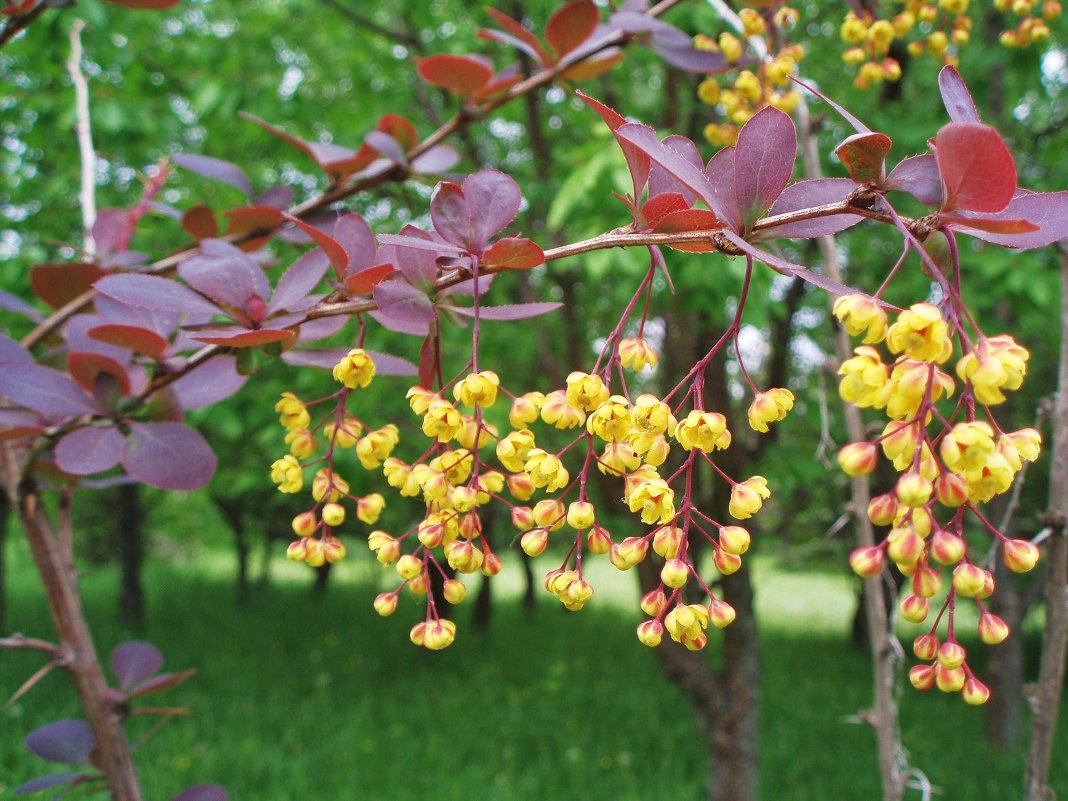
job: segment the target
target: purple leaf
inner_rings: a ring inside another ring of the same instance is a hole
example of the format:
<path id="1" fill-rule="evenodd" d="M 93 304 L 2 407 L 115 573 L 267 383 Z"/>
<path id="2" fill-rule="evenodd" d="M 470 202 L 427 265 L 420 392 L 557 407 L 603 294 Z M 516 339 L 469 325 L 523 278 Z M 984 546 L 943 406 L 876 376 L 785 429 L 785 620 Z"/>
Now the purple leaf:
<path id="1" fill-rule="evenodd" d="M 771 267 L 781 274 L 792 277 L 797 277 L 835 296 L 852 294 L 857 291 L 838 282 L 814 272 L 809 269 L 791 262 L 753 245 L 734 233 L 727 230 L 723 235 L 741 250 L 757 260 Z"/>
<path id="2" fill-rule="evenodd" d="M 452 147 L 439 145 L 431 148 L 413 159 L 411 166 L 413 172 L 424 174 L 439 174 L 445 172 L 455 166 L 460 160 L 460 154 Z"/>
<path id="3" fill-rule="evenodd" d="M 48 416 L 75 416 L 94 413 L 98 410 L 83 390 L 67 375 L 56 370 L 34 364 L 22 364 L 17 370 L 7 369 L 0 371 L 0 395 L 4 395 L 21 406 Z"/>
<path id="4" fill-rule="evenodd" d="M 400 164 L 406 164 L 407 160 L 404 148 L 391 136 L 386 132 L 375 130 L 368 133 L 365 139 L 365 143 L 389 159 Z"/>
<path id="5" fill-rule="evenodd" d="M 254 295 L 264 300 L 270 294 L 267 280 L 258 264 L 244 252 L 222 240 L 214 239 L 205 239 L 200 242 L 201 253 L 182 261 L 177 268 L 178 275 L 196 289 L 213 300 L 237 309 L 244 309 Z"/>
<path id="6" fill-rule="evenodd" d="M 419 323 L 431 322 L 436 316 L 432 302 L 423 291 L 405 282 L 396 280 L 388 280 L 377 285 L 373 291 L 373 296 L 382 314 L 391 319 Z"/>
<path id="7" fill-rule="evenodd" d="M 83 774 L 75 772 L 64 772 L 41 776 L 31 780 L 21 785 L 12 792 L 16 795 L 26 795 L 38 792 L 42 790 L 71 784 L 79 779 L 83 778 Z"/>
<path id="8" fill-rule="evenodd" d="M 691 190 L 668 173 L 658 164 L 653 164 L 649 177 L 649 198 L 666 193 L 677 193 L 682 195 L 685 200 L 687 206 L 691 206 L 697 196 Z M 693 164 L 698 170 L 703 170 L 704 164 L 696 145 L 686 137 L 677 135 L 670 135 L 664 139 L 664 144 L 674 149 Z"/>
<path id="9" fill-rule="evenodd" d="M 429 322 L 414 322 L 410 321 L 393 319 L 378 311 L 370 311 L 369 316 L 385 328 L 395 332 L 425 337 L 429 329 Z"/>
<path id="10" fill-rule="evenodd" d="M 161 489 L 190 490 L 199 488 L 207 484 L 215 470 L 217 461 L 208 444 L 198 432 L 183 424 L 175 422 L 144 423 L 130 422 L 130 433 L 123 447 L 122 464 L 130 476 L 138 481 Z"/>
<path id="11" fill-rule="evenodd" d="M 735 231 L 741 231 L 743 226 L 742 211 L 738 204 L 735 189 L 735 147 L 729 146 L 721 149 L 710 159 L 704 171 L 713 194 L 716 205 L 712 207 L 718 218 Z"/>
<path id="12" fill-rule="evenodd" d="M 991 232 L 954 224 L 954 230 L 994 244 L 1013 248 L 1028 249 L 1046 246 L 1063 239 L 1068 239 L 1068 191 L 1052 193 L 1033 193 L 1018 189 L 1016 195 L 1006 208 L 996 214 L 982 215 L 983 220 L 1004 220 L 1023 219 L 1038 226 L 1038 230 L 1033 232 L 1012 234 Z M 961 213 L 962 217 L 973 216 L 967 213 Z"/>
<path id="13" fill-rule="evenodd" d="M 293 205 L 294 197 L 294 192 L 292 188 L 288 186 L 280 185 L 269 188 L 254 199 L 254 205 L 264 205 L 273 207 L 284 210 Z"/>
<path id="14" fill-rule="evenodd" d="M 935 157 L 928 153 L 904 159 L 893 168 L 883 184 L 883 189 L 904 191 L 916 197 L 920 202 L 930 206 L 938 206 L 942 200 L 942 184 Z"/>
<path id="15" fill-rule="evenodd" d="M 228 797 L 225 789 L 218 785 L 210 784 L 203 784 L 188 788 L 173 797 L 170 801 L 227 801 Z"/>
<path id="16" fill-rule="evenodd" d="M 802 87 L 812 94 L 819 98 L 830 106 L 852 126 L 857 133 L 865 133 L 870 132 L 870 128 L 840 105 L 810 85 L 790 75 L 790 80 Z"/>
<path id="17" fill-rule="evenodd" d="M 744 222 L 747 228 L 770 208 L 789 182 L 796 157 L 796 131 L 791 117 L 773 106 L 767 106 L 747 121 L 741 129 L 735 151 L 735 189 L 738 207 L 742 210 Z"/>
<path id="18" fill-rule="evenodd" d="M 518 184 L 510 176 L 495 170 L 484 170 L 468 176 L 463 182 L 462 190 L 472 216 L 473 226 L 479 250 L 483 248 L 488 241 L 512 222 L 520 209 L 522 198 Z"/>
<path id="19" fill-rule="evenodd" d="M 618 128 L 616 135 L 639 148 L 642 152 L 681 182 L 696 193 L 720 219 L 727 219 L 722 212 L 716 193 L 704 172 L 689 161 L 684 154 L 672 147 L 659 142 L 653 129 L 638 123 L 627 123 Z"/>
<path id="20" fill-rule="evenodd" d="M 94 301 L 94 305 L 101 318 L 107 322 L 122 325 L 133 325 L 146 328 L 167 339 L 176 330 L 182 318 L 181 313 L 169 312 L 160 312 L 145 308 L 132 306 L 113 299 L 105 295 L 98 294 Z"/>
<path id="21" fill-rule="evenodd" d="M 458 256 L 467 252 L 464 248 L 448 242 L 440 242 L 432 239 L 403 234 L 394 235 L 380 234 L 377 238 L 380 244 L 431 251 L 440 255 L 454 255 Z M 409 226 L 403 230 L 414 230 Z"/>
<path id="22" fill-rule="evenodd" d="M 349 318 L 342 316 L 333 316 L 315 319 L 301 325 L 298 331 L 298 338 L 302 343 L 322 339 L 337 333 L 347 323 Z"/>
<path id="23" fill-rule="evenodd" d="M 980 119 L 977 109 L 968 89 L 956 68 L 948 64 L 940 71 L 938 79 L 940 92 L 949 117 L 953 122 L 979 123 Z"/>
<path id="24" fill-rule="evenodd" d="M 533 302 L 527 303 L 502 305 L 498 306 L 480 306 L 479 313 L 480 319 L 506 321 L 524 319 L 541 315 L 554 311 L 564 304 L 557 302 Z M 448 306 L 450 310 L 467 317 L 474 317 L 474 309 L 470 307 Z"/>
<path id="25" fill-rule="evenodd" d="M 132 700 L 154 693 L 168 690 L 181 684 L 197 673 L 193 668 L 185 671 L 163 673 L 147 679 L 138 684 L 127 693 L 127 699 Z"/>
<path id="26" fill-rule="evenodd" d="M 34 362 L 33 358 L 19 343 L 0 332 L 0 364 L 5 363 L 12 366 L 18 365 L 19 366 L 32 365 Z"/>
<path id="27" fill-rule="evenodd" d="M 323 350 L 290 350 L 282 355 L 282 360 L 293 365 L 315 367 L 326 369 L 332 369 L 348 351 L 346 348 Z M 376 352 L 368 351 L 376 366 L 376 374 L 401 376 L 416 375 L 418 371 L 416 365 L 402 358 Z"/>
<path id="28" fill-rule="evenodd" d="M 480 251 L 481 247 L 472 211 L 460 186 L 450 182 L 440 182 L 435 189 L 430 202 L 430 212 L 435 230 L 446 240 L 464 249 Z"/>
<path id="29" fill-rule="evenodd" d="M 227 161 L 207 156 L 191 154 L 176 154 L 171 157 L 172 162 L 192 171 L 218 181 L 231 185 L 250 198 L 253 194 L 251 184 L 246 174 L 237 166 Z"/>
<path id="30" fill-rule="evenodd" d="M 772 216 L 844 201 L 858 187 L 855 182 L 847 178 L 825 178 L 797 182 L 787 187 L 769 211 Z M 863 217 L 852 214 L 835 214 L 763 229 L 758 232 L 757 239 L 788 238 L 810 238 L 838 233 L 862 221 Z"/>
<path id="31" fill-rule="evenodd" d="M 106 427 L 85 427 L 74 430 L 62 437 L 55 446 L 54 453 L 56 464 L 65 472 L 74 475 L 87 475 L 107 471 L 119 463 L 124 440 L 122 435 L 113 424 Z"/>
<path id="32" fill-rule="evenodd" d="M 369 267 L 376 263 L 376 244 L 373 232 L 362 216 L 355 213 L 350 213 L 339 218 L 335 225 L 333 233 L 334 239 L 342 246 L 348 257 L 347 275 Z"/>
<path id="33" fill-rule="evenodd" d="M 110 660 L 112 671 L 119 680 L 120 688 L 124 691 L 143 681 L 159 671 L 163 664 L 163 657 L 155 646 L 145 642 L 131 641 L 118 645 L 111 653 Z"/>
<path id="34" fill-rule="evenodd" d="M 126 210 L 115 208 L 106 208 L 100 210 L 92 227 L 92 237 L 100 256 L 106 256 L 118 251 L 125 250 L 130 236 L 129 215 Z"/>
<path id="35" fill-rule="evenodd" d="M 38 322 L 44 318 L 32 305 L 4 290 L 0 290 L 0 310 L 12 312 L 22 315 L 35 322 Z"/>
<path id="36" fill-rule="evenodd" d="M 688 41 L 686 45 L 665 44 L 661 45 L 654 44 L 652 48 L 664 61 L 670 65 L 689 72 L 704 74 L 716 73 L 724 70 L 729 66 L 726 58 L 720 53 L 696 49 Z"/>
<path id="37" fill-rule="evenodd" d="M 73 765 L 89 764 L 89 755 L 95 746 L 95 741 L 90 725 L 84 720 L 71 719 L 52 722 L 34 730 L 26 738 L 26 745 L 29 750 L 41 758 L 54 762 Z"/>
<path id="38" fill-rule="evenodd" d="M 267 315 L 280 310 L 289 309 L 292 305 L 301 301 L 320 283 L 329 266 L 329 262 L 324 252 L 320 249 L 315 249 L 304 254 L 290 267 L 278 282 L 266 310 Z"/>
<path id="39" fill-rule="evenodd" d="M 113 299 L 129 305 L 141 307 L 160 312 L 218 314 L 222 311 L 214 304 L 184 285 L 172 280 L 156 276 L 136 274 L 107 275 L 94 284 L 97 291 Z"/>

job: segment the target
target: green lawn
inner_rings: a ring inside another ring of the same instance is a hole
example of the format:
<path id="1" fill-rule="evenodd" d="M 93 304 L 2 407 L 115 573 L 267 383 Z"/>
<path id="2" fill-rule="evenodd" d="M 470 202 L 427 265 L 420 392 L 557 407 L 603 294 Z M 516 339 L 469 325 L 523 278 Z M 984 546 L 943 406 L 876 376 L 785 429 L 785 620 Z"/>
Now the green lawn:
<path id="1" fill-rule="evenodd" d="M 414 603 L 404 604 L 392 619 L 379 619 L 370 609 L 374 572 L 359 554 L 320 599 L 309 593 L 307 572 L 277 563 L 272 584 L 245 612 L 235 610 L 227 560 L 202 552 L 197 556 L 155 562 L 147 574 L 150 625 L 143 637 L 162 647 L 169 668 L 197 667 L 198 676 L 157 700 L 189 707 L 192 717 L 171 721 L 138 756 L 147 798 L 162 801 L 189 784 L 211 781 L 227 785 L 233 800 L 268 801 L 538 799 L 702 799 L 706 766 L 684 696 L 660 677 L 655 656 L 634 639 L 633 577 L 597 573 L 598 597 L 575 616 L 540 591 L 537 611 L 528 617 L 513 599 L 518 584 L 504 580 L 490 631 L 477 632 L 468 623 L 470 603 L 455 615 L 461 630 L 455 646 L 442 653 L 428 653 L 407 644 L 407 629 L 420 613 Z M 875 799 L 878 794 L 872 733 L 850 720 L 869 698 L 867 656 L 850 645 L 847 634 L 854 601 L 851 580 L 831 575 L 786 573 L 764 560 L 756 573 L 765 663 L 761 777 L 764 799 Z M 902 702 L 906 742 L 914 761 L 951 800 L 1019 798 L 1023 763 L 1020 753 L 998 753 L 982 741 L 982 713 L 953 698 L 906 691 Z M 51 719 L 79 714 L 65 677 L 54 674 L 0 718 L 0 797 L 43 767 L 22 749 L 25 733 Z M 128 637 L 113 619 L 116 576 L 107 568 L 86 577 L 85 593 L 103 652 Z M 48 636 L 49 627 L 32 571 L 21 568 L 11 579 L 11 626 L 28 634 Z M 0 664 L 0 695 L 9 695 L 41 662 L 34 654 L 5 654 Z M 1055 766 L 1059 793 L 1068 797 L 1068 768 L 1062 761 Z M 26 564 L 20 542 L 8 564 Z"/>

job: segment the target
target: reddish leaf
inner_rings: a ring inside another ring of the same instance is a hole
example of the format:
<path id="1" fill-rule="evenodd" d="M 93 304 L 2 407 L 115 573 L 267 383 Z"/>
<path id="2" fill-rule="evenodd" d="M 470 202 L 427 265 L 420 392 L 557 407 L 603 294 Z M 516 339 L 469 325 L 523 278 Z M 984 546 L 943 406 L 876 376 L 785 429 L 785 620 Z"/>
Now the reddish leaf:
<path id="1" fill-rule="evenodd" d="M 290 215 L 284 215 L 295 225 L 310 236 L 315 243 L 324 251 L 338 278 L 343 279 L 348 263 L 348 255 L 342 245 L 329 235 L 297 218 Z"/>
<path id="2" fill-rule="evenodd" d="M 184 490 L 196 489 L 207 484 L 215 470 L 217 461 L 209 446 L 199 433 L 183 424 L 174 422 L 146 423 L 130 422 L 130 433 L 125 442 L 121 461 L 129 476 L 138 481 L 161 489 Z"/>
<path id="3" fill-rule="evenodd" d="M 934 151 L 945 190 L 942 211 L 964 210 L 993 213 L 1001 211 L 1011 200 L 1015 191 L 1017 178 L 1015 164 L 1009 149 L 995 129 L 983 124 L 952 122 L 942 128 L 934 139 Z"/>
<path id="4" fill-rule="evenodd" d="M 266 244 L 272 237 L 275 230 L 284 220 L 283 212 L 278 207 L 267 205 L 253 205 L 232 209 L 222 214 L 229 220 L 226 230 L 227 235 L 239 235 L 251 232 L 262 232 L 262 235 L 242 244 L 241 249 L 247 251 L 254 251 Z"/>
<path id="5" fill-rule="evenodd" d="M 270 293 L 269 285 L 262 269 L 256 261 L 238 248 L 224 240 L 209 239 L 201 241 L 199 253 L 180 262 L 177 268 L 178 275 L 194 288 L 211 299 L 235 309 L 250 311 L 250 305 L 254 299 L 264 300 Z"/>
<path id="6" fill-rule="evenodd" d="M 84 427 L 73 431 L 63 436 L 57 443 L 54 449 L 54 455 L 57 466 L 66 473 L 74 475 L 89 475 L 109 470 L 119 463 L 124 440 L 123 436 L 114 425 L 104 427 Z"/>
<path id="7" fill-rule="evenodd" d="M 544 263 L 544 252 L 538 245 L 527 239 L 520 237 L 506 237 L 495 242 L 483 255 L 481 261 L 487 266 L 504 269 L 530 269 Z"/>
<path id="8" fill-rule="evenodd" d="M 836 148 L 835 152 L 855 182 L 880 184 L 885 176 L 885 157 L 889 153 L 892 143 L 889 137 L 882 133 L 871 132 L 855 134 L 847 138 Z"/>
<path id="9" fill-rule="evenodd" d="M 383 264 L 348 275 L 345 279 L 345 286 L 352 294 L 368 294 L 382 281 L 397 271 L 392 264 Z"/>
<path id="10" fill-rule="evenodd" d="M 376 244 L 374 235 L 366 221 L 361 215 L 354 213 L 348 213 L 339 218 L 335 224 L 333 232 L 333 237 L 343 248 L 346 252 L 348 261 L 346 270 L 350 273 L 373 266 L 376 262 Z"/>
<path id="11" fill-rule="evenodd" d="M 710 159 L 704 170 L 712 194 L 711 198 L 715 203 L 710 207 L 733 231 L 741 231 L 743 226 L 743 211 L 739 206 L 735 189 L 735 147 L 729 146 L 721 149 Z"/>
<path id="12" fill-rule="evenodd" d="M 124 368 L 117 362 L 109 357 L 94 353 L 73 352 L 68 354 L 67 361 L 68 370 L 72 378 L 87 391 L 91 393 L 96 392 L 100 375 L 110 376 L 116 383 L 122 395 L 128 395 L 130 391 L 130 384 L 129 377 Z"/>
<path id="13" fill-rule="evenodd" d="M 649 228 L 655 228 L 658 222 L 670 213 L 689 209 L 690 205 L 682 194 L 675 192 L 661 192 L 651 196 L 641 209 L 641 214 Z"/>
<path id="14" fill-rule="evenodd" d="M 167 690 L 180 685 L 196 674 L 195 668 L 171 673 L 160 674 L 138 684 L 132 691 L 127 694 L 127 700 L 133 700 L 151 694 Z"/>
<path id="15" fill-rule="evenodd" d="M 233 348 L 241 348 L 256 347 L 275 342 L 291 341 L 296 339 L 296 334 L 288 329 L 267 329 L 247 330 L 234 327 L 222 329 L 212 329 L 200 332 L 189 337 L 193 340 L 210 344 Z"/>
<path id="16" fill-rule="evenodd" d="M 411 160 L 410 166 L 412 171 L 421 174 L 438 174 L 446 172 L 455 166 L 460 160 L 460 155 L 454 148 L 447 146 L 435 146 Z"/>
<path id="17" fill-rule="evenodd" d="M 51 307 L 57 309 L 88 291 L 95 281 L 105 274 L 97 264 L 73 262 L 71 263 L 52 263 L 35 265 L 31 270 L 30 281 L 34 293 Z"/>
<path id="18" fill-rule="evenodd" d="M 170 159 L 179 166 L 207 177 L 230 185 L 237 189 L 247 196 L 251 197 L 253 193 L 250 181 L 244 171 L 234 164 L 214 157 L 191 154 L 175 154 Z"/>
<path id="19" fill-rule="evenodd" d="M 113 672 L 120 682 L 120 688 L 124 691 L 155 674 L 163 666 L 163 658 L 158 649 L 149 643 L 144 642 L 130 641 L 121 644 L 114 648 L 110 656 L 110 663 Z"/>
<path id="20" fill-rule="evenodd" d="M 1026 220 L 1020 219 L 1009 219 L 974 217 L 970 217 L 949 213 L 938 213 L 938 219 L 946 225 L 962 225 L 968 228 L 993 234 L 1011 235 L 1028 233 L 1038 231 L 1039 226 Z"/>
<path id="21" fill-rule="evenodd" d="M 824 178 L 797 182 L 787 187 L 770 210 L 772 216 L 844 201 L 858 186 L 853 180 L 846 178 Z M 854 214 L 821 215 L 823 216 L 759 230 L 756 239 L 793 238 L 802 239 L 834 234 L 861 222 L 865 218 Z"/>
<path id="22" fill-rule="evenodd" d="M 97 408 L 79 386 L 67 375 L 56 370 L 34 364 L 22 364 L 16 369 L 0 369 L 0 393 L 21 406 L 49 417 L 58 416 L 77 416 L 96 412 Z"/>
<path id="23" fill-rule="evenodd" d="M 387 113 L 380 118 L 375 129 L 389 135 L 407 152 L 416 146 L 419 142 L 419 136 L 412 123 L 405 117 L 391 113 Z"/>
<path id="24" fill-rule="evenodd" d="M 147 329 L 131 325 L 111 324 L 105 324 L 93 328 L 88 331 L 88 336 L 98 341 L 124 348 L 149 356 L 156 360 L 160 360 L 166 351 L 168 346 L 167 340 L 155 332 Z"/>
<path id="25" fill-rule="evenodd" d="M 521 192 L 515 180 L 504 173 L 496 170 L 483 170 L 466 177 L 463 182 L 462 189 L 471 213 L 474 232 L 478 248 L 482 249 L 489 240 L 512 222 L 518 213 L 522 200 Z"/>
<path id="26" fill-rule="evenodd" d="M 545 26 L 545 38 L 553 49 L 558 60 L 573 50 L 592 35 L 599 21 L 599 13 L 592 0 L 574 0 L 552 14 Z"/>
<path id="27" fill-rule="evenodd" d="M 503 71 L 495 76 L 475 92 L 472 98 L 475 102 L 481 102 L 487 99 L 503 92 L 512 86 L 522 81 L 525 76 L 512 69 Z"/>
<path id="28" fill-rule="evenodd" d="M 436 330 L 431 330 L 425 337 L 420 349 L 420 356 L 418 370 L 419 385 L 427 388 L 432 387 L 436 375 L 438 371 L 438 336 Z"/>
<path id="29" fill-rule="evenodd" d="M 550 55 L 535 35 L 518 22 L 495 8 L 487 7 L 485 11 L 513 37 L 515 46 L 531 55 L 545 66 L 550 62 Z M 497 33 L 493 31 L 479 31 L 480 37 L 484 33 L 488 35 Z M 488 38 L 499 38 L 494 35 Z M 508 41 L 506 38 L 501 41 Z"/>
<path id="30" fill-rule="evenodd" d="M 948 64 L 940 71 L 938 79 L 940 92 L 949 117 L 954 122 L 979 123 L 980 119 L 977 109 L 968 89 L 956 68 Z"/>
<path id="31" fill-rule="evenodd" d="M 91 728 L 87 722 L 82 720 L 61 720 L 47 724 L 32 731 L 26 738 L 26 745 L 29 750 L 41 758 L 54 762 L 75 765 L 88 764 L 91 752 L 95 746 L 95 740 Z"/>
<path id="32" fill-rule="evenodd" d="M 653 229 L 655 233 L 666 233 L 721 229 L 725 227 L 712 212 L 699 209 L 686 209 L 666 214 Z M 674 249 L 686 252 L 710 252 L 716 250 L 715 246 L 711 244 L 711 233 L 708 242 L 700 242 L 670 245 Z"/>
<path id="33" fill-rule="evenodd" d="M 197 240 L 216 237 L 219 231 L 218 224 L 214 212 L 207 205 L 198 205 L 191 208 L 183 214 L 181 222 L 184 229 Z"/>
<path id="34" fill-rule="evenodd" d="M 931 154 L 924 154 L 904 159 L 893 168 L 883 184 L 883 189 L 906 191 L 928 206 L 938 206 L 942 200 L 942 184 L 936 159 Z"/>
<path id="35" fill-rule="evenodd" d="M 365 145 L 371 147 L 383 156 L 401 165 L 407 165 L 407 156 L 406 149 L 397 142 L 390 134 L 377 130 L 368 133 L 365 138 Z"/>
<path id="36" fill-rule="evenodd" d="M 767 106 L 752 117 L 741 128 L 735 150 L 735 189 L 738 205 L 743 214 L 743 222 L 747 228 L 769 210 L 787 185 L 792 174 L 796 155 L 796 129 L 789 115 L 771 106 Z"/>
<path id="37" fill-rule="evenodd" d="M 450 54 L 438 54 L 418 59 L 418 74 L 429 83 L 446 89 L 467 99 L 472 98 L 475 92 L 493 77 L 493 69 L 482 60 L 476 57 Z"/>
<path id="38" fill-rule="evenodd" d="M 108 275 L 94 283 L 96 290 L 115 300 L 128 305 L 163 312 L 189 313 L 213 315 L 222 312 L 219 308 L 186 286 L 176 281 L 156 276 L 137 274 Z"/>
<path id="39" fill-rule="evenodd" d="M 687 157 L 674 148 L 665 145 L 658 140 L 655 131 L 650 127 L 637 123 L 626 123 L 618 128 L 616 132 L 617 136 L 634 145 L 653 161 L 657 163 L 705 201 L 716 215 L 722 219 L 715 193 L 704 172 L 689 161 Z"/>
<path id="40" fill-rule="evenodd" d="M 542 315 L 556 310 L 564 304 L 557 302 L 533 302 L 531 303 L 511 304 L 496 306 L 480 306 L 479 311 L 479 317 L 484 320 L 507 321 L 523 319 Z M 449 309 L 463 316 L 475 317 L 474 309 L 470 307 L 448 306 Z"/>

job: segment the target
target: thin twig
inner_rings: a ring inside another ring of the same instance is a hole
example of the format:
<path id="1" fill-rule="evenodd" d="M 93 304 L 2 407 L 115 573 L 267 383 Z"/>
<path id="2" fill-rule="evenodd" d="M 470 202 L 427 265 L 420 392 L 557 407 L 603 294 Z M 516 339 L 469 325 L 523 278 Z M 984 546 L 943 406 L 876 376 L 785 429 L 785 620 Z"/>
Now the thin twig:
<path id="1" fill-rule="evenodd" d="M 0 638 L 0 649 L 18 649 L 35 650 L 47 653 L 54 658 L 58 658 L 63 651 L 59 645 L 40 639 L 26 637 L 21 634 L 17 633 L 7 638 Z"/>
<path id="2" fill-rule="evenodd" d="M 40 0 L 33 8 L 26 12 L 9 18 L 3 27 L 0 31 L 0 48 L 4 47 L 11 40 L 21 31 L 28 27 L 47 7 L 46 3 Z"/>

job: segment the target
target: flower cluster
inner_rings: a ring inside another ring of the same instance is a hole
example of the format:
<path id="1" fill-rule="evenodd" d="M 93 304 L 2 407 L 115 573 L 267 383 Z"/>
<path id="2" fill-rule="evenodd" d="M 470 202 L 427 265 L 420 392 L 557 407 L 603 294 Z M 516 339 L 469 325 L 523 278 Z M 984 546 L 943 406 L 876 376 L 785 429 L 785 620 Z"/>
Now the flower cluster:
<path id="1" fill-rule="evenodd" d="M 891 325 L 884 310 L 874 299 L 856 295 L 838 299 L 833 312 L 850 334 L 865 338 L 839 369 L 841 397 L 859 407 L 883 410 L 888 420 L 874 441 L 849 443 L 839 451 L 838 462 L 849 476 L 866 476 L 876 469 L 880 451 L 900 475 L 890 491 L 871 500 L 867 512 L 874 525 L 890 527 L 889 535 L 876 546 L 857 548 L 850 557 L 851 567 L 861 576 L 876 576 L 888 558 L 912 581 L 898 608 L 903 618 L 918 625 L 926 620 L 948 574 L 948 593 L 942 609 L 950 611 L 945 642 L 938 638 L 940 611 L 930 632 L 916 639 L 913 652 L 928 664 L 915 666 L 909 676 L 918 689 L 936 686 L 947 692 L 960 691 L 967 703 L 982 704 L 990 693 L 967 666 L 964 649 L 956 642 L 953 611 L 959 598 L 974 599 L 980 611 L 980 635 L 984 642 L 999 643 L 1008 633 L 1004 622 L 986 610 L 983 601 L 995 591 L 992 573 L 969 556 L 964 527 L 966 510 L 1001 542 L 1004 563 L 1011 571 L 1026 572 L 1034 567 L 1040 553 L 1032 542 L 1008 538 L 986 520 L 976 507 L 1009 490 L 1019 470 L 1038 456 L 1042 439 L 1034 429 L 1005 432 L 998 428 L 988 408 L 1005 400 L 1005 392 L 1021 387 L 1029 354 L 1009 336 L 980 337 L 973 344 L 939 306 L 921 302 L 903 310 Z M 951 360 L 957 339 L 963 352 L 953 370 L 962 385 L 956 408 L 947 416 L 938 409 L 939 400 L 952 398 L 958 389 L 953 376 L 939 368 Z M 884 364 L 876 344 L 883 341 L 896 359 Z M 987 413 L 986 421 L 975 417 L 977 404 Z"/>
<path id="2" fill-rule="evenodd" d="M 796 90 L 791 88 L 790 76 L 796 73 L 798 64 L 805 55 L 801 45 L 784 45 L 771 57 L 752 67 L 730 70 L 725 83 L 721 85 L 722 76 L 709 76 L 698 86 L 698 97 L 704 103 L 715 108 L 721 120 L 708 123 L 704 130 L 706 141 L 717 146 L 733 145 L 736 141 L 740 127 L 762 108 L 770 105 L 791 114 L 800 100 Z M 742 61 L 746 48 L 745 40 L 755 37 L 764 38 L 770 50 L 774 42 L 773 31 L 792 28 L 798 20 L 797 10 L 782 6 L 763 15 L 753 8 L 742 8 L 739 13 L 743 29 L 741 38 L 730 32 L 723 32 L 716 39 L 703 35 L 695 37 L 694 45 L 700 49 L 722 53 L 731 65 Z"/>

